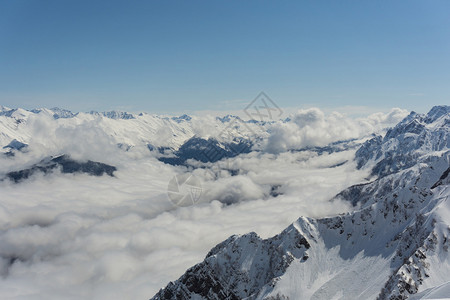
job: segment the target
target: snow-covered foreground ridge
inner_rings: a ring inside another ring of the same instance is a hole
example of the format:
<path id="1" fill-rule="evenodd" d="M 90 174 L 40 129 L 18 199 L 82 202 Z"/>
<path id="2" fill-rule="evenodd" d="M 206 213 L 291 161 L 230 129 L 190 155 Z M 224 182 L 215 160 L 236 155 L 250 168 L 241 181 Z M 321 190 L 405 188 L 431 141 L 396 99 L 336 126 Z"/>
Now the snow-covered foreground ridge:
<path id="1" fill-rule="evenodd" d="M 450 190 L 449 186 L 450 180 L 450 106 L 434 107 L 426 116 L 412 113 L 382 137 L 375 137 L 364 144 L 355 156 L 360 168 L 371 168 L 375 179 L 369 183 L 350 187 L 336 196 L 351 202 L 356 207 L 354 212 L 324 219 L 300 218 L 278 235 L 264 240 L 254 233 L 231 237 L 214 247 L 207 255 L 204 261 L 194 266 L 178 279 L 159 291 L 152 299 L 406 299 L 415 294 L 427 295 L 434 291 L 434 295 L 441 295 L 450 277 Z"/>

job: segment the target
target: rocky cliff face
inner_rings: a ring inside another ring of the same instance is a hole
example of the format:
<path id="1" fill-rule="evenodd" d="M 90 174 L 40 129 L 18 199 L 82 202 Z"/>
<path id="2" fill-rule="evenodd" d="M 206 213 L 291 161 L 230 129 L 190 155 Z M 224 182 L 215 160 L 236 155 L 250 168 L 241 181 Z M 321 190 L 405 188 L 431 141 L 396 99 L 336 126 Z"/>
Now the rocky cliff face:
<path id="1" fill-rule="evenodd" d="M 406 299 L 411 295 L 447 282 L 450 271 L 449 241 L 450 237 L 449 171 L 450 155 L 450 106 L 434 107 L 426 116 L 412 113 L 382 137 L 375 137 L 364 144 L 356 153 L 356 160 L 359 168 L 371 168 L 376 179 L 372 182 L 350 187 L 336 196 L 352 203 L 356 207 L 354 212 L 329 218 L 320 219 L 300 218 L 277 236 L 263 240 L 254 233 L 231 237 L 211 250 L 204 261 L 193 267 L 177 280 L 158 292 L 152 299 Z"/>

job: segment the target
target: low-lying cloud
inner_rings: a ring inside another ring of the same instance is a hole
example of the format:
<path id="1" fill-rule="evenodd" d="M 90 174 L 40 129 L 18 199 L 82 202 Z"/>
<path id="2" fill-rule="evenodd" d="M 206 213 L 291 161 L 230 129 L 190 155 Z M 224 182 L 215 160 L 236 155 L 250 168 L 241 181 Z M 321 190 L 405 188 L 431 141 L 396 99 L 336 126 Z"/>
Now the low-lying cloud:
<path id="1" fill-rule="evenodd" d="M 266 238 L 276 234 L 300 216 L 321 217 L 351 210 L 350 204 L 338 201 L 332 202 L 328 200 L 349 185 L 363 181 L 368 174 L 363 170 L 356 170 L 353 158 L 356 149 L 320 155 L 313 151 L 283 152 L 288 149 L 325 145 L 336 140 L 359 137 L 396 120 L 404 112 L 396 109 L 389 114 L 376 114 L 365 119 L 351 120 L 339 114 L 324 115 L 319 109 L 298 112 L 290 123 L 279 122 L 273 125 L 267 145 L 271 153 L 263 151 L 239 155 L 195 170 L 163 164 L 146 148 L 145 131 L 131 127 L 126 130 L 117 125 L 124 121 L 136 125 L 137 120 L 102 120 L 90 116 L 75 122 L 71 120 L 29 119 L 22 136 L 30 145 L 29 153 L 17 153 L 14 158 L 0 158 L 1 172 L 28 164 L 43 156 L 61 153 L 70 154 L 78 159 L 90 159 L 118 166 L 115 177 L 95 177 L 84 174 L 62 174 L 58 171 L 48 175 L 38 174 L 18 185 L 8 181 L 0 181 L 0 299 L 147 299 L 168 283 L 178 278 L 189 267 L 201 261 L 211 248 L 231 235 L 254 231 Z M 168 184 L 174 175 L 190 172 L 201 181 L 202 195 L 198 205 L 177 208 L 167 197 Z M 116 146 L 122 138 L 134 146 L 128 152 Z M 199 122 L 194 129 L 186 129 L 186 136 L 200 130 Z M 158 141 L 149 134 L 149 140 Z"/>
<path id="2" fill-rule="evenodd" d="M 0 293 L 3 299 L 28 299 L 35 298 L 58 299 L 146 299 L 170 281 L 176 279 L 189 267 L 202 260 L 210 248 L 231 235 L 255 231 L 263 237 L 273 236 L 301 215 L 314 217 L 329 215 L 350 210 L 349 204 L 340 202 L 330 203 L 329 199 L 347 185 L 360 181 L 367 174 L 355 171 L 351 163 L 335 168 L 327 166 L 350 159 L 352 151 L 320 156 L 314 153 L 286 153 L 278 155 L 253 153 L 232 159 L 229 165 L 240 168 L 242 175 L 234 176 L 224 173 L 214 180 L 209 171 L 198 169 L 193 172 L 202 182 L 203 193 L 201 203 L 195 206 L 176 208 L 166 196 L 167 184 L 172 177 L 185 169 L 165 165 L 154 159 L 130 160 L 127 168 L 118 169 L 114 178 L 54 173 L 46 176 L 38 175 L 30 180 L 16 185 L 6 182 L 0 183 L 0 229 Z M 280 185 L 279 197 L 269 196 L 272 185 Z"/>

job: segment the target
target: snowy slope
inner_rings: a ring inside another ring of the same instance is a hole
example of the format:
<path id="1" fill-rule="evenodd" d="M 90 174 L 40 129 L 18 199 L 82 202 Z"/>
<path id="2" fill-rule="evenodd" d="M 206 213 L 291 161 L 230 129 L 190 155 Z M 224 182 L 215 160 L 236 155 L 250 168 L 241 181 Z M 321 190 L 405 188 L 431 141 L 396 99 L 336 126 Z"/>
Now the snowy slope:
<path id="1" fill-rule="evenodd" d="M 448 299 L 450 294 L 450 281 L 438 286 L 434 287 L 426 290 L 410 297 L 411 300 L 422 299 Z"/>
<path id="2" fill-rule="evenodd" d="M 373 168 L 372 174 L 378 177 L 372 182 L 367 184 L 354 186 L 340 193 L 337 197 L 350 201 L 357 210 L 351 213 L 323 219 L 300 218 L 280 234 L 264 241 L 254 233 L 231 237 L 211 250 L 204 261 L 188 270 L 182 277 L 157 293 L 152 299 L 404 299 L 423 290 L 425 295 L 445 293 L 450 271 L 450 210 L 449 165 L 450 107 L 434 107 L 427 115 L 411 114 L 383 137 L 376 137 L 361 147 L 356 156 L 360 168 Z"/>

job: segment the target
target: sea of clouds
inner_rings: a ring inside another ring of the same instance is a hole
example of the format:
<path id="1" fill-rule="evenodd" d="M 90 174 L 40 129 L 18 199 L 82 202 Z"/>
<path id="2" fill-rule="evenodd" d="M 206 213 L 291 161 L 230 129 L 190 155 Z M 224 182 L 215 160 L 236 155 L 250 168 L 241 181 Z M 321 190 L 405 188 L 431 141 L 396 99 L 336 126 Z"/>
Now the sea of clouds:
<path id="1" fill-rule="evenodd" d="M 263 140 L 259 150 L 195 169 L 164 164 L 151 153 L 139 137 L 145 137 L 150 132 L 153 136 L 147 138 L 154 143 L 167 142 L 173 132 L 186 132 L 186 139 L 193 135 L 213 136 L 222 130 L 213 117 L 195 117 L 190 124 L 149 123 L 150 128 L 160 124 L 159 128 L 146 129 L 136 120 L 117 120 L 88 116 L 71 119 L 56 120 L 45 114 L 28 115 L 22 129 L 17 129 L 18 138 L 30 145 L 26 153 L 18 153 L 13 158 L 0 155 L 0 174 L 23 168 L 49 155 L 70 154 L 74 159 L 100 161 L 118 167 L 114 177 L 95 177 L 84 174 L 63 174 L 58 171 L 48 175 L 37 174 L 18 185 L 6 180 L 0 182 L 0 299 L 148 299 L 169 282 L 177 279 L 188 268 L 201 261 L 211 248 L 231 235 L 254 231 L 264 238 L 277 234 L 300 216 L 322 217 L 352 210 L 351 206 L 338 200 L 330 202 L 331 198 L 347 186 L 364 181 L 368 174 L 368 170 L 357 170 L 353 158 L 356 149 L 320 155 L 314 151 L 286 151 L 324 145 L 337 141 L 353 139 L 364 140 L 367 136 L 399 121 L 408 113 L 404 110 L 394 109 L 388 113 L 376 113 L 365 118 L 353 119 L 338 113 L 324 114 L 321 110 L 313 108 L 292 114 L 289 122 L 280 121 L 264 128 Z M 186 207 L 176 207 L 167 197 L 168 182 L 176 175 L 190 172 L 201 182 L 202 193 L 198 204 Z M 126 151 L 116 146 L 122 140 L 135 146 Z M 240 172 L 235 177 L 225 170 L 231 168 Z M 0 115 L 0 125 L 8 123 L 6 117 Z M 8 140 L 14 132 L 7 129 Z M 270 195 L 274 187 L 279 195 Z"/>

